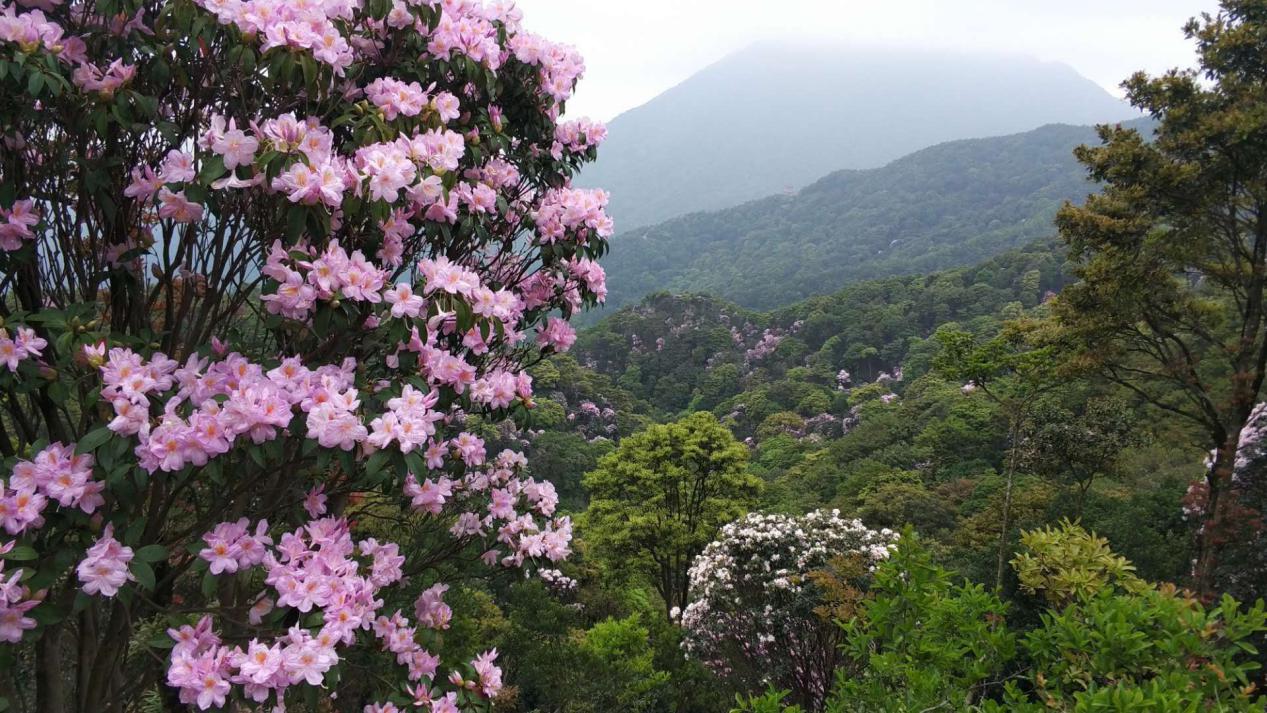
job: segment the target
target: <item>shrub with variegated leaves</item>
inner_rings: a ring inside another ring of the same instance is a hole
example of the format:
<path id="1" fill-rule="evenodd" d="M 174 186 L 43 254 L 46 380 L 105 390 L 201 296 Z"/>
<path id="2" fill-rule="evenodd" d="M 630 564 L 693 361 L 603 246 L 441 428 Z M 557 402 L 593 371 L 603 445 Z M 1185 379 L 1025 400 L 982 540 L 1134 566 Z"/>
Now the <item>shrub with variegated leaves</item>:
<path id="1" fill-rule="evenodd" d="M 568 556 L 571 529 L 550 483 L 534 480 L 518 452 L 492 453 L 462 426 L 466 413 L 523 420 L 534 403 L 525 364 L 573 344 L 570 316 L 605 297 L 601 258 L 612 230 L 602 191 L 571 188 L 571 177 L 605 137 L 601 124 L 559 119 L 584 65 L 575 52 L 524 31 L 513 3 L 472 0 L 21 0 L 0 7 L 0 523 L 0 695 L 19 710 L 241 709 L 307 709 L 326 699 L 337 709 L 386 711 L 411 706 L 436 713 L 485 710 L 503 687 L 495 649 L 466 662 L 446 659 L 439 634 L 452 618 L 441 574 L 472 565 L 532 571 Z"/>

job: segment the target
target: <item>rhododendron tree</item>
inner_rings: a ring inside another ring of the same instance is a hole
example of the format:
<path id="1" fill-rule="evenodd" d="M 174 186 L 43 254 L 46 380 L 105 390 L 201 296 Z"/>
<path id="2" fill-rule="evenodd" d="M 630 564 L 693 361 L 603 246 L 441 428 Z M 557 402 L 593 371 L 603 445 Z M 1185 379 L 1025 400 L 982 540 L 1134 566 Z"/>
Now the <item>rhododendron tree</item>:
<path id="1" fill-rule="evenodd" d="M 358 710 L 482 711 L 503 687 L 495 649 L 464 662 L 446 659 L 439 634 L 453 618 L 441 575 L 472 564 L 531 574 L 568 556 L 571 528 L 551 484 L 532 479 L 522 454 L 492 451 L 463 427 L 465 413 L 523 420 L 534 403 L 526 365 L 575 341 L 568 318 L 606 295 L 600 259 L 612 230 L 604 191 L 571 188 L 571 177 L 605 137 L 601 124 L 559 119 L 584 65 L 577 53 L 524 31 L 513 3 L 464 0 L 21 0 L 0 9 L 0 457 L 0 697 L 19 710 L 124 710 L 156 703 L 167 709 L 316 707 Z"/>
<path id="2" fill-rule="evenodd" d="M 1219 544 L 1224 549 L 1223 558 L 1213 572 L 1218 589 L 1248 602 L 1267 596 L 1267 402 L 1260 402 L 1254 407 L 1240 435 L 1231 479 L 1225 486 L 1234 500 L 1227 510 Z M 1199 481 L 1190 485 L 1183 501 L 1183 516 L 1191 522 L 1202 523 L 1209 514 L 1209 490 L 1207 481 Z M 1211 466 L 1218 452 L 1210 452 L 1206 465 Z"/>
<path id="3" fill-rule="evenodd" d="M 722 528 L 718 538 L 705 548 L 690 568 L 690 603 L 680 615 L 685 634 L 683 648 L 722 676 L 748 692 L 770 686 L 790 690 L 791 701 L 813 711 L 821 709 L 840 659 L 841 628 L 837 622 L 853 615 L 877 564 L 887 558 L 899 535 L 889 530 L 870 530 L 858 520 L 844 519 L 838 511 L 817 510 L 800 517 L 754 512 Z"/>

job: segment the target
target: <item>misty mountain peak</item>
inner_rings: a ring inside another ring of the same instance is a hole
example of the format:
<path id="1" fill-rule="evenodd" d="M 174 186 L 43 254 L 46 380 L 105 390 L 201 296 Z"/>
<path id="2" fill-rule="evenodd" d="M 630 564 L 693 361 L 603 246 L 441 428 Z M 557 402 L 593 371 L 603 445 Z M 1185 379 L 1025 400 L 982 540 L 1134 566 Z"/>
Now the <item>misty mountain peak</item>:
<path id="1" fill-rule="evenodd" d="M 610 208 L 619 230 L 628 230 L 691 211 L 722 208 L 767 195 L 798 189 L 828 173 L 840 169 L 877 167 L 917 150 L 947 141 L 1017 133 L 1050 123 L 1089 124 L 1134 118 L 1136 111 L 1066 65 L 1018 55 L 972 53 L 949 50 L 841 47 L 762 42 L 725 57 L 647 103 L 615 118 L 597 163 L 586 169 L 577 183 L 603 187 L 612 193 Z"/>

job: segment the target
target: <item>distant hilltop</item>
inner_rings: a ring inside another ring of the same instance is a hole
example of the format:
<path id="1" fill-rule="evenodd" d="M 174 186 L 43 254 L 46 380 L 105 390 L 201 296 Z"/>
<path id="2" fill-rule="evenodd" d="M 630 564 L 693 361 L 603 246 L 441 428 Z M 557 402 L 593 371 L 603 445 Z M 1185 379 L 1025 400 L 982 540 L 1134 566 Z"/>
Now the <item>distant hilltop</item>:
<path id="1" fill-rule="evenodd" d="M 1089 125 L 1138 117 L 1130 107 L 1066 65 L 1020 56 L 971 54 L 942 51 L 798 48 L 762 43 L 724 58 L 646 103 L 615 118 L 596 164 L 586 168 L 576 183 L 606 188 L 611 194 L 610 210 L 621 233 L 693 211 L 713 210 L 803 187 L 833 170 L 879 167 L 914 151 L 946 141 L 1017 133 L 1052 123 Z"/>
<path id="2" fill-rule="evenodd" d="M 770 309 L 818 294 L 830 293 L 855 282 L 890 275 L 913 274 L 971 264 L 1055 233 L 1052 218 L 1063 200 L 1080 200 L 1095 189 L 1072 154 L 1076 145 L 1098 141 L 1093 127 L 1056 124 L 1013 135 L 948 142 L 923 149 L 876 169 L 835 171 L 791 195 L 777 194 L 718 211 L 692 213 L 655 225 L 617 233 L 604 263 L 608 276 L 608 310 L 660 290 L 707 292 L 751 309 Z M 1151 136 L 1150 119 L 1130 122 Z"/>

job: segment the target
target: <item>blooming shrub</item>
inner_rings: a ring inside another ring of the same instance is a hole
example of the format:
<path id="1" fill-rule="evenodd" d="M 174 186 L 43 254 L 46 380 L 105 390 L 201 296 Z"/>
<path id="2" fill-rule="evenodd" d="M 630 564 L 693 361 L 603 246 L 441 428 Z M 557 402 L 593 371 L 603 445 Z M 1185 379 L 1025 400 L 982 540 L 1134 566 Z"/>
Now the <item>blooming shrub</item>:
<path id="1" fill-rule="evenodd" d="M 1210 541 L 1223 548 L 1223 559 L 1214 574 L 1220 590 L 1229 593 L 1243 601 L 1252 601 L 1267 595 L 1267 402 L 1260 402 L 1253 408 L 1239 437 L 1234 466 L 1226 490 L 1232 497 L 1226 504 L 1227 511 L 1221 520 L 1213 523 L 1209 516 L 1209 485 L 1204 479 L 1190 484 L 1182 504 L 1184 518 L 1199 525 Z M 1211 452 L 1206 460 L 1207 467 L 1212 466 L 1217 453 Z"/>
<path id="2" fill-rule="evenodd" d="M 0 457 L 0 671 L 14 671 L 19 705 L 50 711 L 123 708 L 155 694 L 170 707 L 276 706 L 338 696 L 337 708 L 383 710 L 409 704 L 437 713 L 485 709 L 503 686 L 493 650 L 462 665 L 433 650 L 452 616 L 439 575 L 472 561 L 507 570 L 568 556 L 571 522 L 555 515 L 555 488 L 530 477 L 518 452 L 489 453 L 480 437 L 460 429 L 465 413 L 522 418 L 533 403 L 525 362 L 572 345 L 571 315 L 606 295 L 600 259 L 612 230 L 604 191 L 572 189 L 569 179 L 604 139 L 602 125 L 558 120 L 584 64 L 574 51 L 523 31 L 512 3 L 471 0 L 23 0 L 0 9 L 0 318 Z"/>
<path id="3" fill-rule="evenodd" d="M 719 674 L 750 690 L 771 685 L 792 690 L 792 700 L 811 710 L 819 709 L 829 689 L 837 663 L 840 626 L 833 620 L 840 614 L 836 605 L 863 589 L 877 563 L 886 559 L 898 536 L 890 530 L 870 531 L 860 521 L 843 519 L 838 511 L 817 510 L 800 517 L 755 512 L 722 528 L 718 538 L 704 549 L 690 569 L 690 603 L 680 615 L 686 634 L 683 647 Z"/>

